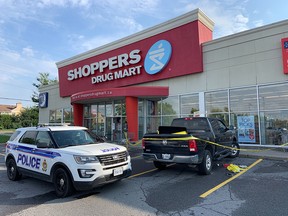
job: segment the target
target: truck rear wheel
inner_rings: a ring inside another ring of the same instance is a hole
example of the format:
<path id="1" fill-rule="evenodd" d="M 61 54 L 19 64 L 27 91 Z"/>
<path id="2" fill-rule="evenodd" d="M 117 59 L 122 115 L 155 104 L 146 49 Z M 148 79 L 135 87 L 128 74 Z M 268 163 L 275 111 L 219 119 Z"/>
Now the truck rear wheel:
<path id="1" fill-rule="evenodd" d="M 167 165 L 164 163 L 157 161 L 153 161 L 155 167 L 159 169 L 160 170 L 161 170 L 165 169 Z"/>
<path id="2" fill-rule="evenodd" d="M 202 162 L 198 165 L 198 169 L 201 174 L 207 175 L 211 174 L 212 168 L 212 159 L 211 152 L 209 150 L 205 150 L 204 152 L 204 156 Z"/>

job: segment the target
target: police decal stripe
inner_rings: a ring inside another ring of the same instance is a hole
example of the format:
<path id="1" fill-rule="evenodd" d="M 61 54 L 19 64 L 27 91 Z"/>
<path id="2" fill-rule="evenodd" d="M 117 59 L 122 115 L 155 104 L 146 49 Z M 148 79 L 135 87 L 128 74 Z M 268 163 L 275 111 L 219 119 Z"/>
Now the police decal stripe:
<path id="1" fill-rule="evenodd" d="M 10 144 L 9 143 L 7 147 L 10 149 L 13 149 L 18 151 L 21 152 L 28 153 L 44 157 L 50 158 L 61 157 L 61 154 L 56 152 L 51 151 L 43 150 L 38 149 L 24 146 L 21 146 Z"/>

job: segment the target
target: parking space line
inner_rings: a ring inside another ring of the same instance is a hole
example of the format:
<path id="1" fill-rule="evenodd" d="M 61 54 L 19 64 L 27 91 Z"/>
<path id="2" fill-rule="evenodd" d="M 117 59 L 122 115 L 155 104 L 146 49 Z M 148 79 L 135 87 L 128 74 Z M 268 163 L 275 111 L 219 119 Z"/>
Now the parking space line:
<path id="1" fill-rule="evenodd" d="M 1 153 L 0 154 L 0 155 L 5 156 L 5 154 Z"/>
<path id="2" fill-rule="evenodd" d="M 158 170 L 158 168 L 154 168 L 154 169 L 149 170 L 139 173 L 133 175 L 128 177 L 129 178 L 127 179 L 132 178 L 142 175 L 152 172 Z"/>
<path id="3" fill-rule="evenodd" d="M 128 179 L 131 178 L 137 177 L 148 173 L 153 172 L 160 169 L 156 168 L 155 168 L 150 170 L 149 170 L 138 173 L 128 177 Z M 175 165 L 174 163 L 172 164 L 167 165 L 167 167 L 169 167 Z"/>
<path id="4" fill-rule="evenodd" d="M 254 163 L 249 166 L 244 170 L 230 178 L 218 185 L 204 193 L 200 195 L 200 198 L 205 198 L 209 195 L 217 190 L 230 182 L 240 176 L 253 167 L 262 161 L 264 159 L 258 159 L 258 160 L 254 162 Z"/>

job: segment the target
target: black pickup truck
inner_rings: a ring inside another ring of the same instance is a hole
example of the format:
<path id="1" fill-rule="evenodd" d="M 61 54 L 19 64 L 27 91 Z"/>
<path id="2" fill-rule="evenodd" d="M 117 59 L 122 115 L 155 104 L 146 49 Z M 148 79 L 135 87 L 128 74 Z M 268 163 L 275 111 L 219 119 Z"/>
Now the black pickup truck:
<path id="1" fill-rule="evenodd" d="M 239 144 L 237 143 L 236 134 L 233 127 L 229 128 L 219 119 L 204 117 L 189 117 L 185 118 L 177 118 L 173 120 L 171 126 L 159 126 L 157 133 L 151 133 L 145 134 L 142 140 L 143 154 L 143 158 L 148 161 L 153 161 L 156 168 L 163 169 L 170 163 L 188 164 L 197 165 L 200 173 L 206 175 L 211 174 L 213 162 L 214 160 L 218 160 L 225 157 L 237 157 L 239 154 Z"/>

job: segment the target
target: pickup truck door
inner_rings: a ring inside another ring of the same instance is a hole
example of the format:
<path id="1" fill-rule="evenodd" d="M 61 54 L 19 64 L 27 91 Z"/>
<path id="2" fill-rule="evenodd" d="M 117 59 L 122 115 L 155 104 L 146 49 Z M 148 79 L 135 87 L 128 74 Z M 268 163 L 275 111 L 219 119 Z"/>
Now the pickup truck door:
<path id="1" fill-rule="evenodd" d="M 215 134 L 215 142 L 218 144 L 225 146 L 231 146 L 232 138 L 232 133 L 226 126 L 223 122 L 217 119 L 212 119 L 211 121 L 211 125 L 213 130 Z M 216 146 L 217 151 L 221 151 L 225 149 L 226 148 L 222 147 Z"/>

